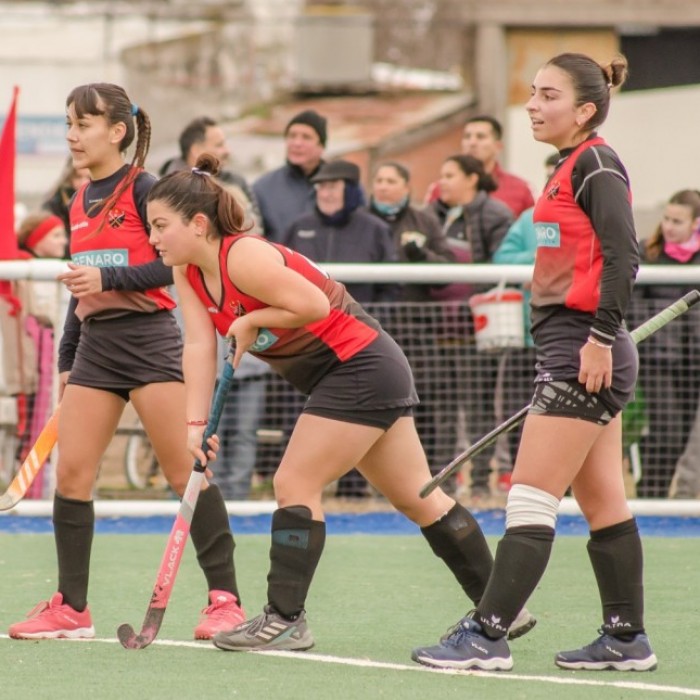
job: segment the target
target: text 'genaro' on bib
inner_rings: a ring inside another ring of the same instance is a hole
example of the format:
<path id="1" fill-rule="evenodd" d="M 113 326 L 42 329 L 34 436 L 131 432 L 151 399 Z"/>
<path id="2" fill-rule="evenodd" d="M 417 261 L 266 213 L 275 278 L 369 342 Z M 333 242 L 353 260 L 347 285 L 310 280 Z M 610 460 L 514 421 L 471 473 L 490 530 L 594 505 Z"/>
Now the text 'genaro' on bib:
<path id="1" fill-rule="evenodd" d="M 72 262 L 77 264 L 98 267 L 120 267 L 129 265 L 129 250 L 125 248 L 120 249 L 103 249 L 88 251 L 84 251 L 72 254 Z"/>

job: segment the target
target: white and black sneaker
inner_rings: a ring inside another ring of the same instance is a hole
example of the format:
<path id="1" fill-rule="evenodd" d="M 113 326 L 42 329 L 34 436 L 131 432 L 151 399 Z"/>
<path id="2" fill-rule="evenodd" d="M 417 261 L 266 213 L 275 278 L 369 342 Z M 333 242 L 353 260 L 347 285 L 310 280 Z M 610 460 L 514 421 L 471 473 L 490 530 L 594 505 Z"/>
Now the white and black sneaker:
<path id="1" fill-rule="evenodd" d="M 525 608 L 523 608 L 508 629 L 507 639 L 512 640 L 516 639 L 526 634 L 533 629 L 537 622 L 536 618 Z"/>
<path id="2" fill-rule="evenodd" d="M 523 608 L 508 629 L 507 640 L 511 641 L 520 637 L 531 631 L 537 623 L 537 619 L 525 608 Z M 446 633 L 441 637 L 441 641 L 443 641 L 452 635 L 460 624 L 461 621 L 448 629 Z M 467 613 L 466 617 L 474 619 L 477 610 L 473 609 Z"/>
<path id="3" fill-rule="evenodd" d="M 592 643 L 580 649 L 569 651 L 559 652 L 555 658 L 555 664 L 561 668 L 572 670 L 585 670 L 652 671 L 657 668 L 657 659 L 651 647 L 647 634 L 637 633 L 632 640 L 628 641 L 606 634 L 600 629 L 600 636 Z"/>
<path id="4" fill-rule="evenodd" d="M 294 621 L 283 617 L 270 605 L 264 607 L 263 613 L 247 621 L 228 631 L 219 632 L 213 636 L 212 641 L 217 648 L 230 651 L 294 650 L 298 651 L 307 650 L 314 646 L 314 640 L 306 622 L 305 611 L 301 611 Z"/>

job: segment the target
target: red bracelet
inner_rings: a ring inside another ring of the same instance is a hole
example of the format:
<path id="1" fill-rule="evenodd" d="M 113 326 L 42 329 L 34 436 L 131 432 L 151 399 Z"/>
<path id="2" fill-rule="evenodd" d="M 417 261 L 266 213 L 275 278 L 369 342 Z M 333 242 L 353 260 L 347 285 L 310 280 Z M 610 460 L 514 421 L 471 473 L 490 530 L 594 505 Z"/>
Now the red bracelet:
<path id="1" fill-rule="evenodd" d="M 189 426 L 206 426 L 207 424 L 207 420 L 187 420 L 186 424 Z"/>

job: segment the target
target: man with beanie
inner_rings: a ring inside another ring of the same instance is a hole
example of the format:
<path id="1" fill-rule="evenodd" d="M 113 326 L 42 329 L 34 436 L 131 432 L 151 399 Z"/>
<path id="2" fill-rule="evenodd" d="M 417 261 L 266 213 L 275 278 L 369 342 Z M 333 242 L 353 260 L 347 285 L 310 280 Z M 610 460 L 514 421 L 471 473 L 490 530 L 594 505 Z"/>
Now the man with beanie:
<path id="1" fill-rule="evenodd" d="M 290 120 L 285 129 L 286 163 L 281 167 L 263 175 L 254 183 L 253 188 L 262 215 L 265 235 L 270 241 L 281 242 L 290 225 L 304 213 L 313 210 L 315 195 L 311 177 L 317 172 L 323 161 L 323 155 L 327 137 L 327 122 L 325 118 L 313 110 L 306 110 L 297 114 Z"/>

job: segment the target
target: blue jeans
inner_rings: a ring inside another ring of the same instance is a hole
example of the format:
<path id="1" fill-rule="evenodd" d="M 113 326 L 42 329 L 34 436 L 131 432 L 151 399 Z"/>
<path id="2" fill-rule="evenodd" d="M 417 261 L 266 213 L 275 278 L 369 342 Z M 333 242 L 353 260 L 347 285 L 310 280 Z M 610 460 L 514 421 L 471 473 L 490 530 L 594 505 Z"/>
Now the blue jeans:
<path id="1" fill-rule="evenodd" d="M 213 465 L 214 481 L 219 487 L 226 500 L 244 500 L 249 497 L 253 472 L 255 467 L 257 452 L 257 430 L 261 422 L 264 407 L 267 382 L 267 376 L 258 376 L 235 381 L 227 399 L 219 426 L 220 449 L 216 461 Z"/>

